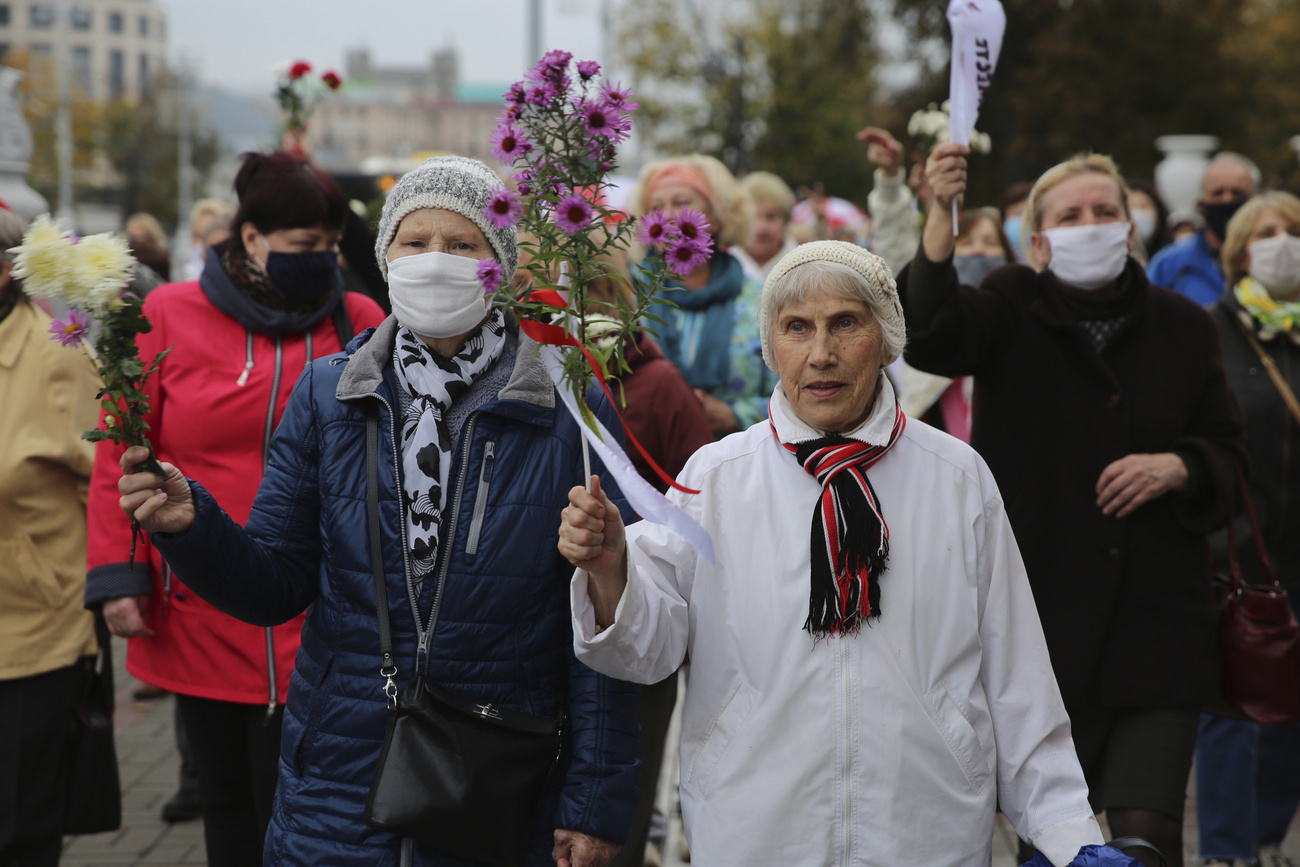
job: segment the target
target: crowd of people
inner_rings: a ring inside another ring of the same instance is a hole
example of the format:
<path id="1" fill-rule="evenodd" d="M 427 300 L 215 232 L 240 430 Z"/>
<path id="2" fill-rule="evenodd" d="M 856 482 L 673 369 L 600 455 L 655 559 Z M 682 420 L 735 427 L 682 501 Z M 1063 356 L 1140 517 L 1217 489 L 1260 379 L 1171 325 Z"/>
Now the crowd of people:
<path id="1" fill-rule="evenodd" d="M 246 154 L 232 204 L 204 199 L 190 217 L 191 250 L 169 257 L 165 232 L 148 214 L 125 222 L 152 331 L 139 339 L 143 357 L 173 347 L 149 383 L 149 437 L 167 475 L 136 472 L 145 451 L 78 439 L 97 413 L 97 376 L 87 348 L 49 342 L 50 312 L 0 261 L 0 516 L 0 753 L 0 866 L 57 864 L 70 777 L 68 728 L 99 622 L 127 642 L 127 669 L 147 687 L 175 694 L 182 779 L 165 818 L 202 817 L 210 865 L 471 862 L 364 821 L 391 700 L 378 671 L 400 691 L 417 671 L 478 703 L 563 721 L 560 754 L 538 806 L 523 863 L 592 867 L 652 864 L 663 841 L 653 814 L 671 715 L 684 685 L 679 799 L 695 863 L 988 864 L 998 810 L 1021 836 L 1021 856 L 1064 866 L 1103 835 L 1143 837 L 1181 867 L 1185 796 L 1195 757 L 1200 858 L 1205 864 L 1290 864 L 1280 847 L 1300 803 L 1300 722 L 1261 724 L 1222 712 L 1214 574 L 1227 563 L 1231 521 L 1248 581 L 1263 580 L 1251 525 L 1239 516 L 1244 482 L 1281 586 L 1300 594 L 1300 244 L 1300 198 L 1263 187 L 1259 170 L 1246 156 L 1222 152 L 1207 164 L 1195 213 L 1170 212 L 1158 193 L 1099 154 L 1075 155 L 984 207 L 967 200 L 967 148 L 940 143 L 908 173 L 906 148 L 885 129 L 858 134 L 875 173 L 862 222 L 835 217 L 831 198 L 760 171 L 737 178 L 717 159 L 696 153 L 646 164 L 627 205 L 634 215 L 695 210 L 706 218 L 713 253 L 687 274 L 657 275 L 662 261 L 629 249 L 603 263 L 584 317 L 609 320 L 663 275 L 657 332 L 627 337 L 621 417 L 657 463 L 695 494 L 667 493 L 713 535 L 713 562 L 665 527 L 638 520 L 598 460 L 589 485 L 577 426 L 560 405 L 533 340 L 481 292 L 477 262 L 495 259 L 511 286 L 528 245 L 483 214 L 508 181 L 477 159 L 439 156 L 406 173 L 388 193 L 377 227 L 358 219 L 336 182 L 300 153 Z M 23 221 L 0 210 L 3 250 L 20 242 Z M 614 408 L 596 391 L 591 408 L 614 430 Z M 636 469 L 663 492 L 664 484 L 635 453 Z M 148 532 L 137 548 L 123 511 Z"/>

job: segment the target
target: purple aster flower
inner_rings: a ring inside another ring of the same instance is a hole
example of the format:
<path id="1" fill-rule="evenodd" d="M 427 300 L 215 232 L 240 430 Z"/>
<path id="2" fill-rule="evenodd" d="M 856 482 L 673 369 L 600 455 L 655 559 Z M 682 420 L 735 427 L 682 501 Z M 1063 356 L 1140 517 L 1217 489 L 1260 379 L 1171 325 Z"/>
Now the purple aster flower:
<path id="1" fill-rule="evenodd" d="M 508 189 L 502 189 L 492 195 L 483 209 L 482 213 L 489 223 L 497 228 L 506 229 L 515 225 L 522 214 L 522 205 L 518 198 Z"/>
<path id="2" fill-rule="evenodd" d="M 76 347 L 88 332 L 88 317 L 79 310 L 71 309 L 68 313 L 67 319 L 54 319 L 49 329 L 50 336 L 64 347 Z"/>
<path id="3" fill-rule="evenodd" d="M 619 84 L 613 84 L 607 80 L 603 83 L 600 93 L 601 100 L 610 105 L 627 112 L 633 111 L 639 107 L 639 103 L 631 101 L 634 91 Z"/>
<path id="4" fill-rule="evenodd" d="M 695 240 L 708 237 L 711 227 L 705 215 L 697 209 L 688 207 L 680 210 L 674 215 L 674 222 L 679 233 L 686 240 Z"/>
<path id="5" fill-rule="evenodd" d="M 590 226 L 593 211 L 589 202 L 580 193 L 572 192 L 561 198 L 555 208 L 555 221 L 562 231 L 570 235 L 574 235 Z"/>
<path id="6" fill-rule="evenodd" d="M 532 145 L 523 134 L 511 124 L 504 123 L 495 129 L 491 136 L 490 141 L 493 155 L 504 163 L 511 163 L 532 149 Z"/>
<path id="7" fill-rule="evenodd" d="M 502 284 L 504 277 L 504 273 L 501 263 L 491 258 L 478 261 L 477 276 L 479 281 L 482 285 L 485 293 L 495 292 Z"/>
<path id="8" fill-rule="evenodd" d="M 539 106 L 547 106 L 557 96 L 559 92 L 555 84 L 548 81 L 544 81 L 527 90 L 526 99 L 528 104 Z"/>
<path id="9" fill-rule="evenodd" d="M 571 52 L 558 49 L 553 49 L 546 52 L 539 62 L 537 68 L 562 71 L 567 68 L 573 57 Z"/>
<path id="10" fill-rule="evenodd" d="M 525 169 L 513 175 L 513 177 L 519 194 L 526 196 L 530 194 L 531 190 L 531 185 L 534 175 L 531 169 Z"/>
<path id="11" fill-rule="evenodd" d="M 517 105 L 524 102 L 527 92 L 525 87 L 522 82 L 515 82 L 503 96 L 508 104 Z"/>
<path id="12" fill-rule="evenodd" d="M 671 271 L 679 276 L 685 276 L 710 259 L 712 243 L 710 239 L 693 239 L 677 238 L 669 241 L 665 255 L 668 266 Z"/>
<path id="13" fill-rule="evenodd" d="M 675 227 L 669 218 L 660 210 L 654 210 L 639 220 L 637 230 L 637 242 L 644 246 L 652 246 L 662 244 L 676 233 Z"/>
<path id="14" fill-rule="evenodd" d="M 577 70 L 579 75 L 583 81 L 589 80 L 599 74 L 600 66 L 596 61 L 580 61 L 577 65 Z"/>
<path id="15" fill-rule="evenodd" d="M 590 135 L 619 140 L 625 138 L 629 125 L 622 112 L 606 103 L 583 100 L 575 103 L 575 108 L 581 116 L 585 128 Z"/>

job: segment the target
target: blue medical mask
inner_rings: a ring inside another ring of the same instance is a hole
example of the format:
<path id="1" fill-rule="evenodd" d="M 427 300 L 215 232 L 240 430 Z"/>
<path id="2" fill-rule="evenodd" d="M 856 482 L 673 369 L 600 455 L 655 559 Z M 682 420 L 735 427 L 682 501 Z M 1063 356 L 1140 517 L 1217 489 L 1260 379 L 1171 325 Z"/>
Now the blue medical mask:
<path id="1" fill-rule="evenodd" d="M 960 283 L 967 286 L 978 287 L 989 273 L 998 267 L 1007 263 L 1004 257 L 983 255 L 954 256 L 954 266 L 957 272 Z"/>
<path id="2" fill-rule="evenodd" d="M 1018 262 L 1025 263 L 1027 259 L 1021 247 L 1022 215 L 1017 215 L 1006 218 L 1003 225 L 1003 230 L 1012 247 Z"/>

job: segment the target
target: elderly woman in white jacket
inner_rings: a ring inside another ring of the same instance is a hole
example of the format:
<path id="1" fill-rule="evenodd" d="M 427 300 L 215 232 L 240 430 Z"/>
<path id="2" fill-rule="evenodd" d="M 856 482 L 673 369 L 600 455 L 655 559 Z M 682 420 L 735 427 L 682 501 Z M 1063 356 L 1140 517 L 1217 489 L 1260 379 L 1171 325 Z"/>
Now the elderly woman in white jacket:
<path id="1" fill-rule="evenodd" d="M 782 259 L 766 282 L 760 308 L 763 359 L 779 376 L 767 420 L 696 452 L 680 480 L 701 493 L 676 500 L 714 537 L 716 566 L 660 525 L 643 522 L 627 527 L 599 489 L 574 488 L 560 528 L 559 551 L 577 566 L 571 592 L 577 655 L 598 672 L 641 683 L 657 682 L 691 659 L 681 745 L 681 801 L 694 861 L 710 865 L 988 865 L 997 806 L 1054 865 L 1067 865 L 1083 845 L 1101 842 L 1023 565 L 997 488 L 983 460 L 965 444 L 904 415 L 881 368 L 901 354 L 906 332 L 893 278 L 882 260 L 851 244 L 829 241 L 805 245 Z"/>

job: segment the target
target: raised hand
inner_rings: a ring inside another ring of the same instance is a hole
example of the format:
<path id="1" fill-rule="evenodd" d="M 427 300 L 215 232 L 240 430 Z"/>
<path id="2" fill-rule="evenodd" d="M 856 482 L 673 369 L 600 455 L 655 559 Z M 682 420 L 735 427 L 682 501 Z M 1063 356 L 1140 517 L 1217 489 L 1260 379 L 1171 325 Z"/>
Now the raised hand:
<path id="1" fill-rule="evenodd" d="M 593 475 L 591 493 L 578 485 L 569 492 L 570 505 L 563 510 L 558 545 L 559 552 L 574 565 L 588 571 L 588 594 L 594 607 L 597 626 L 604 628 L 613 623 L 615 611 L 626 583 L 627 565 L 625 528 L 618 510 L 601 489 L 599 477 Z"/>
<path id="2" fill-rule="evenodd" d="M 867 127 L 857 133 L 857 141 L 868 143 L 867 159 L 879 168 L 886 177 L 894 177 L 899 173 L 903 159 L 903 146 L 893 135 L 884 129 L 873 127 Z"/>
<path id="3" fill-rule="evenodd" d="M 949 142 L 936 146 L 926 162 L 925 180 L 933 195 L 933 202 L 929 208 L 922 240 L 923 253 L 930 262 L 942 262 L 952 254 L 955 246 L 955 236 L 952 211 L 954 201 L 960 203 L 966 191 L 967 179 L 967 155 L 970 149 L 965 145 Z"/>

